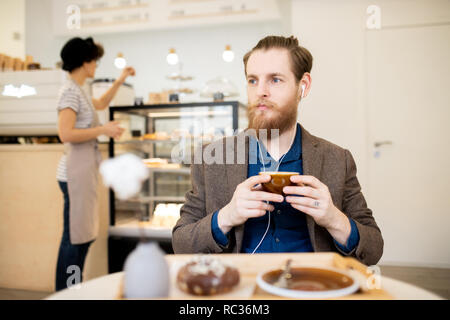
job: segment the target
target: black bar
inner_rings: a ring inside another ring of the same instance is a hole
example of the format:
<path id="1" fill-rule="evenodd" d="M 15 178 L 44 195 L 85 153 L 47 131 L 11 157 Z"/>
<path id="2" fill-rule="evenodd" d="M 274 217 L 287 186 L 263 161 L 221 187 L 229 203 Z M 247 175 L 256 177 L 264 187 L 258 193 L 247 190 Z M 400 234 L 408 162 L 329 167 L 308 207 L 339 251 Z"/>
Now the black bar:
<path id="1" fill-rule="evenodd" d="M 110 187 L 109 190 L 109 207 L 110 225 L 114 226 L 115 224 L 115 203 L 114 198 L 115 200 L 115 195 L 112 189 Z M 113 158 L 114 156 L 114 139 L 110 137 L 109 142 L 109 158 Z M 110 122 L 114 120 L 114 112 L 113 108 L 110 107 L 109 118 Z"/>
<path id="2" fill-rule="evenodd" d="M 184 103 L 162 104 L 143 105 L 135 106 L 114 106 L 110 107 L 110 110 L 123 111 L 138 109 L 146 109 L 144 110 L 151 109 L 169 108 L 192 107 L 202 107 L 209 106 L 213 107 L 216 106 L 237 105 L 240 103 L 237 101 L 225 101 L 221 102 L 206 102 L 188 103 Z"/>
<path id="3" fill-rule="evenodd" d="M 233 131 L 235 132 L 238 128 L 238 113 L 239 103 L 237 102 L 233 102 L 232 107 L 232 111 Z"/>

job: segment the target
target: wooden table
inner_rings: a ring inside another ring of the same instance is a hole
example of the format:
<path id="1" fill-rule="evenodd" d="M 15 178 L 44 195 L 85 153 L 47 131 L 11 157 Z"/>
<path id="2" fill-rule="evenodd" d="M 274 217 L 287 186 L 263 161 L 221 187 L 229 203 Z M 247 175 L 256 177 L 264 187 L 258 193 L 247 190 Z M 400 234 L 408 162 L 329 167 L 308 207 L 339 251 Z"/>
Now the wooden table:
<path id="1" fill-rule="evenodd" d="M 366 282 L 373 274 L 369 272 L 366 266 L 351 258 L 345 258 L 335 253 L 271 253 L 269 254 L 224 254 L 212 255 L 237 267 L 240 273 L 241 279 L 239 286 L 227 294 L 205 297 L 200 297 L 187 294 L 178 289 L 175 283 L 176 274 L 179 268 L 193 257 L 193 255 L 165 255 L 170 268 L 171 286 L 169 299 L 199 299 L 203 300 L 208 299 L 287 299 L 265 292 L 256 285 L 256 278 L 259 273 L 270 269 L 282 267 L 287 259 L 292 259 L 292 266 L 305 266 L 326 267 L 349 271 L 354 274 L 358 273 L 357 277 L 360 282 Z M 65 289 L 46 298 L 48 299 L 118 299 L 122 298 L 121 294 L 124 272 L 119 272 L 88 281 L 81 284 L 76 288 Z M 441 299 L 443 298 L 422 289 L 397 280 L 390 279 L 381 275 L 379 279 L 380 288 L 361 290 L 353 294 L 338 299 Z"/>

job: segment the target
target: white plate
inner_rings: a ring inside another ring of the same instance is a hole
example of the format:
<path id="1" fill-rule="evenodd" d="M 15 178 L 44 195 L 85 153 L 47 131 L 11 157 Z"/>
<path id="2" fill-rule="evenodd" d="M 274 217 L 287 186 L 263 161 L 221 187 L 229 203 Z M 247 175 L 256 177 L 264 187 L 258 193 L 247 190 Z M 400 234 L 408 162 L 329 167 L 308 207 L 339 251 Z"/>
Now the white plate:
<path id="1" fill-rule="evenodd" d="M 338 276 L 349 278 L 352 280 L 347 287 L 336 289 L 324 289 L 319 291 L 305 290 L 282 288 L 274 285 L 264 279 L 264 276 L 270 272 L 278 271 L 282 271 L 278 268 L 262 272 L 257 277 L 257 283 L 260 288 L 272 294 L 279 296 L 291 298 L 316 299 L 336 298 L 354 293 L 359 289 L 359 284 L 353 276 L 340 270 L 329 268 L 324 268 L 301 266 L 303 267 L 292 267 L 293 272 L 303 270 L 309 270 L 313 272 L 330 272 L 334 273 Z M 311 279 L 312 283 L 319 283 L 316 279 Z M 302 280 L 307 282 L 307 278 Z M 293 280 L 295 283 L 295 275 Z"/>

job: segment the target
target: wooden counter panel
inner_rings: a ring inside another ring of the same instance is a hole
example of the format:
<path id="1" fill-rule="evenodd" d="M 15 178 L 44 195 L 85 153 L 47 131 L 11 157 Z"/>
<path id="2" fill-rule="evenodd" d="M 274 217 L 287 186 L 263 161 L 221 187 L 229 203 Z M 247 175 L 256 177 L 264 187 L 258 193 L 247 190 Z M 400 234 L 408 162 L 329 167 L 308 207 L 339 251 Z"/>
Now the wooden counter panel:
<path id="1" fill-rule="evenodd" d="M 0 287 L 51 292 L 54 288 L 56 265 L 59 246 L 63 228 L 63 202 L 62 195 L 56 180 L 56 170 L 58 162 L 63 153 L 63 145 L 58 143 L 53 145 L 0 145 Z M 85 267 L 85 280 L 107 274 L 107 237 L 109 220 L 108 209 L 108 196 L 107 189 L 100 184 L 98 191 L 100 216 L 100 232 L 99 237 L 90 248 Z M 101 150 L 107 150 L 107 145 L 102 145 Z M 107 157 L 106 151 L 102 151 L 103 158 Z"/>

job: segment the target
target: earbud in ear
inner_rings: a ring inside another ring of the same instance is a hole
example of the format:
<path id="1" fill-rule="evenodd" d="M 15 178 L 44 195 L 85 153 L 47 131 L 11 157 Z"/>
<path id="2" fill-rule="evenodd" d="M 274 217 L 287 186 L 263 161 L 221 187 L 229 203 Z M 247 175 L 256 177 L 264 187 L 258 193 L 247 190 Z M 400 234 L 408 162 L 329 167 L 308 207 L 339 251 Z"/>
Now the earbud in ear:
<path id="1" fill-rule="evenodd" d="M 304 97 L 304 93 L 306 85 L 305 87 L 304 83 L 301 87 L 302 87 L 302 91 L 301 98 L 303 98 Z"/>

